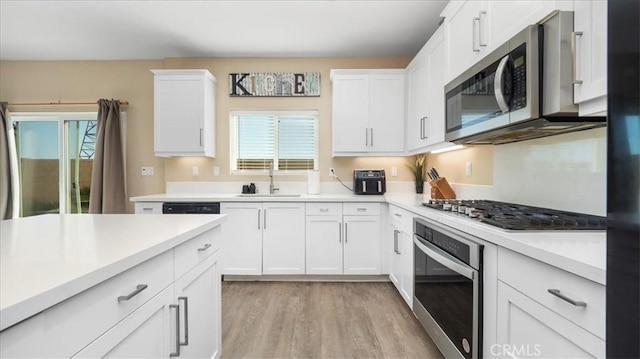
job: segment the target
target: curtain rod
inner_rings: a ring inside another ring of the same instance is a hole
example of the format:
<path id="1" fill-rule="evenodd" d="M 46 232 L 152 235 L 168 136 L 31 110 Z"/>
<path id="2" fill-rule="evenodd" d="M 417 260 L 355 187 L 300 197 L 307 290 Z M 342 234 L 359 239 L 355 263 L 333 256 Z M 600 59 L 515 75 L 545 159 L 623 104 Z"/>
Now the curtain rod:
<path id="1" fill-rule="evenodd" d="M 53 102 L 45 103 L 47 102 L 35 103 L 9 103 L 8 106 L 84 106 L 97 105 L 97 102 L 68 102 L 68 103 L 57 101 L 59 102 Z M 128 106 L 130 102 L 126 101 L 119 101 L 121 106 Z"/>

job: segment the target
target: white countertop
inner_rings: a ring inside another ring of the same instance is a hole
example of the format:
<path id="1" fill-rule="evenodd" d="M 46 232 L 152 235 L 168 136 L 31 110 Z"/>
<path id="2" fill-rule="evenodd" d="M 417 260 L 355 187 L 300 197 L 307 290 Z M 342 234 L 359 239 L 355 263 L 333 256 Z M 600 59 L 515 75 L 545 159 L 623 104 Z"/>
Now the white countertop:
<path id="1" fill-rule="evenodd" d="M 154 215 L 98 215 L 80 214 L 56 215 L 52 214 L 2 221 L 0 231 L 0 330 L 4 329 L 163 252 L 222 223 L 226 215 L 176 215 L 172 216 Z"/>
<path id="2" fill-rule="evenodd" d="M 455 228 L 462 231 L 473 235 L 483 240 L 528 256 L 606 286 L 606 231 L 569 231 L 565 230 L 547 231 L 510 231 L 502 229 L 457 215 L 428 208 L 420 204 L 428 199 L 421 196 L 409 195 L 386 195 L 387 202 L 410 211 L 416 214 Z"/>
<path id="3" fill-rule="evenodd" d="M 137 202 L 203 202 L 207 201 L 214 202 L 386 202 L 385 195 L 365 195 L 343 194 L 322 194 L 316 195 L 302 194 L 298 197 L 277 196 L 279 195 L 272 196 L 268 194 L 260 194 L 245 196 L 247 195 L 216 193 L 177 193 L 175 194 L 160 194 L 132 197 L 131 196 L 130 201 Z"/>
<path id="4" fill-rule="evenodd" d="M 606 231 L 508 231 L 452 214 L 434 210 L 420 205 L 429 199 L 428 195 L 404 194 L 394 194 L 388 193 L 382 196 L 339 194 L 303 195 L 299 197 L 240 197 L 236 194 L 188 193 L 190 194 L 163 194 L 135 197 L 130 201 L 151 202 L 180 201 L 209 201 L 232 202 L 242 201 L 257 202 L 285 202 L 386 202 L 398 206 L 414 213 L 456 228 L 491 243 L 504 247 L 604 285 L 606 284 Z"/>

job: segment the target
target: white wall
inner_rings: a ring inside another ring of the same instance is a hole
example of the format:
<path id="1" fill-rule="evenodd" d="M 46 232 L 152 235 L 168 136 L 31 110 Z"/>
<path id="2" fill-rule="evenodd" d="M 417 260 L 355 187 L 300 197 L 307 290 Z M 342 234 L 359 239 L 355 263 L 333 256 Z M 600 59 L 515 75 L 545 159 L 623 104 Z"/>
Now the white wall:
<path id="1" fill-rule="evenodd" d="M 606 155 L 607 151 L 606 140 L 606 128 L 591 130 L 498 146 L 494 147 L 494 188 L 496 200 L 605 216 L 606 212 Z"/>

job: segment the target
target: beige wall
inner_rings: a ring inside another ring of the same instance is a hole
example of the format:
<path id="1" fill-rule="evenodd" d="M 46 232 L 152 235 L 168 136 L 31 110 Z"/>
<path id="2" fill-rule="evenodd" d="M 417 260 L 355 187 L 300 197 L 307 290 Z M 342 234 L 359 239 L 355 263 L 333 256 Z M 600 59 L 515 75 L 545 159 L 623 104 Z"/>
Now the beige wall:
<path id="1" fill-rule="evenodd" d="M 453 183 L 473 184 L 482 185 L 493 185 L 493 153 L 494 147 L 490 145 L 486 146 L 481 146 L 467 147 L 460 150 L 436 154 L 429 154 L 427 161 L 429 167 L 435 167 L 440 175 L 447 178 L 448 182 Z M 468 177 L 465 174 L 465 167 L 467 162 L 472 162 L 472 175 Z"/>
<path id="2" fill-rule="evenodd" d="M 162 60 L 114 61 L 0 61 L 0 100 L 12 103 L 37 102 L 93 102 L 100 98 L 113 98 L 130 102 L 127 111 L 127 188 L 129 197 L 165 192 L 165 181 L 267 181 L 266 176 L 233 176 L 229 174 L 228 112 L 233 109 L 314 109 L 319 111 L 319 166 L 322 181 L 329 181 L 328 168 L 335 167 L 340 177 L 350 179 L 354 168 L 382 168 L 387 170 L 389 181 L 413 181 L 404 158 L 331 158 L 331 85 L 328 72 L 333 68 L 405 68 L 411 57 L 388 57 L 384 58 L 172 58 Z M 163 68 L 208 68 L 217 79 L 216 113 L 217 123 L 217 155 L 216 159 L 202 158 L 155 158 L 153 151 L 153 75 L 149 70 Z M 228 97 L 228 73 L 233 72 L 260 72 L 321 72 L 321 96 L 301 98 L 234 98 Z M 452 182 L 486 184 L 492 184 L 492 153 L 490 147 L 429 156 L 429 164 L 436 167 Z M 35 107 L 11 106 L 11 111 L 95 111 L 95 106 L 55 107 Z M 471 157 L 474 167 L 474 176 L 464 177 L 464 163 Z M 140 166 L 155 166 L 155 176 L 140 176 Z M 200 174 L 196 179 L 191 174 L 192 166 L 198 166 Z M 287 181 L 305 181 L 305 176 L 290 176 Z M 221 176 L 213 177 L 213 166 L 220 166 Z M 398 167 L 398 177 L 390 177 L 392 166 Z M 134 211 L 131 203 L 128 211 Z"/>
<path id="3" fill-rule="evenodd" d="M 243 182 L 268 180 L 267 176 L 246 176 L 230 174 L 229 154 L 229 110 L 248 110 L 271 109 L 288 110 L 292 109 L 311 110 L 319 110 L 319 169 L 321 173 L 321 181 L 329 181 L 328 168 L 333 166 L 341 178 L 351 179 L 353 168 L 380 168 L 388 170 L 388 181 L 411 181 L 411 176 L 404 163 L 404 158 L 331 158 L 331 102 L 332 90 L 329 73 L 332 68 L 405 68 L 411 57 L 388 57 L 386 58 L 188 58 L 171 58 L 165 60 L 165 68 L 197 68 L 208 69 L 217 79 L 216 111 L 217 155 L 215 159 L 201 158 L 172 158 L 165 161 L 165 181 L 236 181 Z M 234 72 L 297 72 L 321 72 L 321 97 L 286 97 L 280 98 L 254 97 L 230 97 L 228 75 Z M 306 176 L 287 176 L 286 181 L 306 181 Z M 398 177 L 389 177 L 392 165 L 398 167 Z M 199 175 L 196 179 L 192 175 L 192 166 L 199 166 Z M 218 178 L 213 176 L 213 166 L 220 167 L 221 174 Z"/>

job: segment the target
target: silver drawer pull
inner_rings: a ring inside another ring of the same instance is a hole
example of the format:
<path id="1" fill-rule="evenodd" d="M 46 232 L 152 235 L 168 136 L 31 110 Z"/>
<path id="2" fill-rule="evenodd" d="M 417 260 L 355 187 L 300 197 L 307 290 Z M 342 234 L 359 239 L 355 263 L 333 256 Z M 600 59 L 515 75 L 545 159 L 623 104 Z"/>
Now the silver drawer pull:
<path id="1" fill-rule="evenodd" d="M 402 215 L 398 213 L 394 213 L 394 215 L 398 217 L 402 217 Z"/>
<path id="2" fill-rule="evenodd" d="M 150 207 L 144 207 L 143 210 L 146 211 L 151 211 L 154 209 Z"/>
<path id="3" fill-rule="evenodd" d="M 185 315 L 184 322 L 184 329 L 185 335 L 184 333 L 185 341 L 178 344 L 182 345 L 187 346 L 189 345 L 189 328 L 188 319 L 189 315 L 188 310 L 188 297 L 178 297 L 178 301 L 184 301 L 184 311 Z"/>
<path id="4" fill-rule="evenodd" d="M 357 211 L 361 211 L 362 213 L 362 211 L 366 211 L 366 208 L 357 208 Z"/>
<path id="5" fill-rule="evenodd" d="M 212 245 L 208 243 L 207 243 L 202 247 L 197 249 L 198 252 L 205 251 L 211 247 Z"/>
<path id="6" fill-rule="evenodd" d="M 320 212 L 327 212 L 330 210 L 327 208 L 322 208 L 321 207 Z"/>
<path id="7" fill-rule="evenodd" d="M 169 306 L 170 309 L 175 309 L 176 313 L 176 333 L 175 341 L 176 351 L 172 353 L 169 353 L 170 357 L 179 357 L 180 355 L 180 310 L 179 305 L 171 304 Z"/>
<path id="8" fill-rule="evenodd" d="M 587 303 L 583 301 L 577 301 L 566 296 L 562 294 L 561 293 L 559 289 L 548 289 L 548 292 L 553 295 L 575 306 L 580 307 L 586 307 Z"/>
<path id="9" fill-rule="evenodd" d="M 117 298 L 118 302 L 127 301 L 129 300 L 144 290 L 149 286 L 145 284 L 139 284 L 141 285 L 137 285 L 136 289 L 132 292 L 129 294 L 124 296 L 120 296 Z"/>

